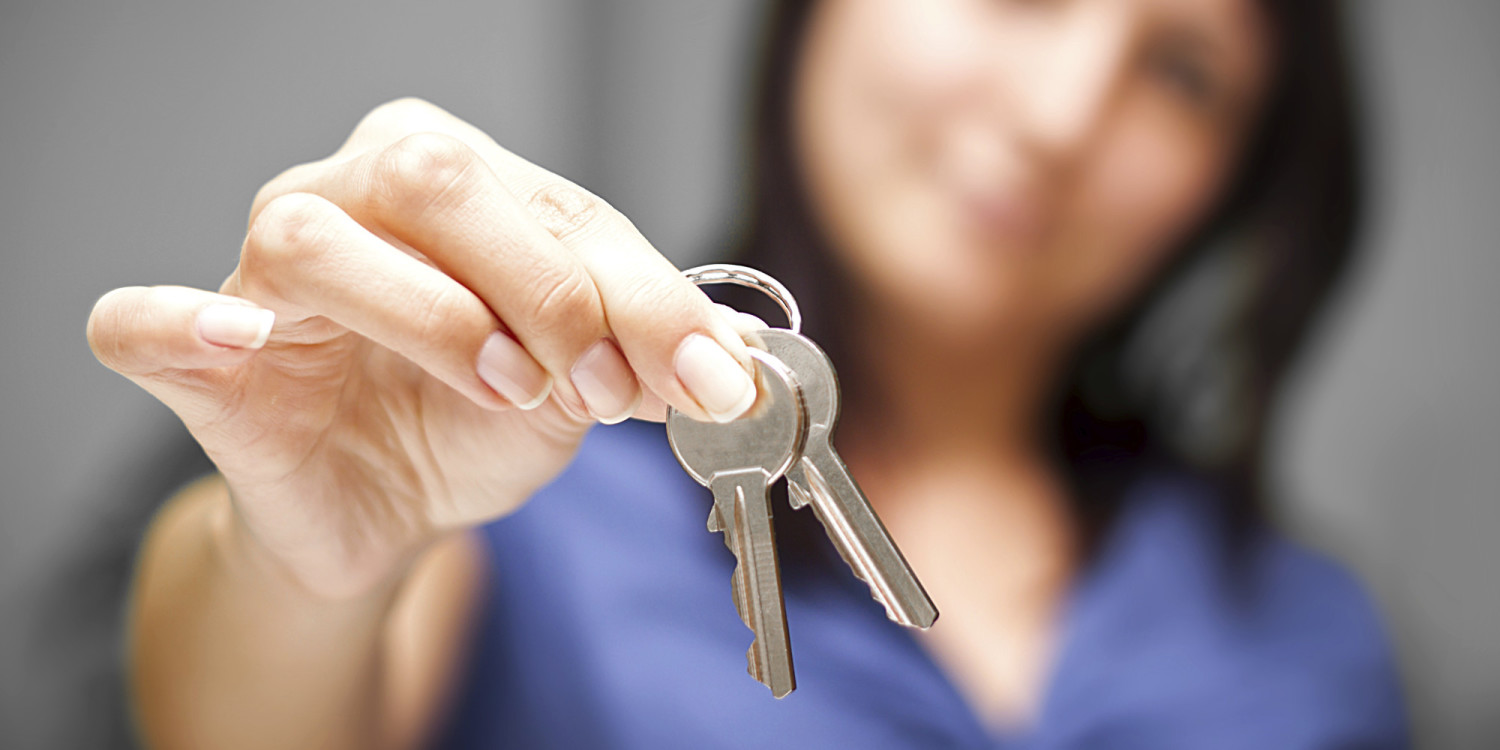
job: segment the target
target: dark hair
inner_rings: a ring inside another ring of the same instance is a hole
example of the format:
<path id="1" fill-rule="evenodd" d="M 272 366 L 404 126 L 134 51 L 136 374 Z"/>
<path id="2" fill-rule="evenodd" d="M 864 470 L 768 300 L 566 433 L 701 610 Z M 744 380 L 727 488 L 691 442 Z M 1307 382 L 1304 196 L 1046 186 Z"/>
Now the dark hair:
<path id="1" fill-rule="evenodd" d="M 1219 203 L 1164 266 L 1117 315 L 1075 348 L 1054 392 L 1048 427 L 1056 461 L 1072 488 L 1078 522 L 1090 541 L 1107 525 L 1123 489 L 1148 468 L 1185 472 L 1210 483 L 1227 504 L 1230 530 L 1245 530 L 1264 518 L 1262 466 L 1268 419 L 1290 364 L 1350 260 L 1360 199 L 1359 149 L 1353 113 L 1354 100 L 1338 8 L 1334 0 L 1262 0 L 1262 7 L 1271 23 L 1275 66 L 1269 94 L 1234 180 Z M 792 144 L 790 101 L 801 41 L 813 0 L 779 0 L 770 10 L 749 118 L 748 209 L 732 252 L 738 261 L 777 275 L 799 298 L 808 334 L 827 348 L 835 362 L 849 362 L 847 320 L 837 310 L 847 291 L 800 184 Z M 859 372 L 842 372 L 841 381 L 857 393 Z M 733 304 L 755 308 L 759 304 L 731 290 Z"/>

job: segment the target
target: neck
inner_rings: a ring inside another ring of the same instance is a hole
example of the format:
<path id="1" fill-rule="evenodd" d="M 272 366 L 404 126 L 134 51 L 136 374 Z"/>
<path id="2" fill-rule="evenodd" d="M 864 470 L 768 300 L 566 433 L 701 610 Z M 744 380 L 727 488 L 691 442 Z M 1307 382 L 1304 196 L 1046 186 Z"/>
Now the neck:
<path id="1" fill-rule="evenodd" d="M 1022 332 L 974 336 L 967 341 L 933 336 L 934 326 L 913 325 L 898 316 L 860 311 L 863 323 L 848 353 L 861 378 L 852 390 L 837 445 L 907 559 L 944 615 L 921 639 L 980 712 L 998 727 L 1029 723 L 1040 704 L 1053 656 L 1060 608 L 1075 569 L 1077 542 L 1066 499 L 1046 456 L 1041 438 L 1042 408 L 1057 367 L 1054 350 Z"/>
<path id="2" fill-rule="evenodd" d="M 976 336 L 971 339 L 933 337 L 930 327 L 904 321 L 898 316 L 873 311 L 862 313 L 863 324 L 853 340 L 850 354 L 863 377 L 846 408 L 841 434 L 852 449 L 869 457 L 944 457 L 950 460 L 980 459 L 993 464 L 1039 467 L 1044 457 L 1041 432 L 1042 410 L 1056 365 L 1055 349 L 1020 332 Z"/>

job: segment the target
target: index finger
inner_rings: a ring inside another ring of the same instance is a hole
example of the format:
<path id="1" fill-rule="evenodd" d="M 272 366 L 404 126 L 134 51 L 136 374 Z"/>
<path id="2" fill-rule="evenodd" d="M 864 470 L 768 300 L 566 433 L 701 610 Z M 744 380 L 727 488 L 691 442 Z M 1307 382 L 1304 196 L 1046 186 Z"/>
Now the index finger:
<path id="1" fill-rule="evenodd" d="M 690 415 L 727 422 L 743 413 L 754 401 L 753 365 L 743 341 L 705 295 L 684 278 L 619 211 L 585 189 L 506 150 L 479 129 L 430 104 L 417 100 L 398 100 L 376 110 L 360 126 L 371 143 L 399 133 L 436 132 L 460 139 L 481 156 L 504 186 L 524 204 L 530 214 L 580 260 L 595 283 L 608 326 L 628 362 L 646 388 Z"/>

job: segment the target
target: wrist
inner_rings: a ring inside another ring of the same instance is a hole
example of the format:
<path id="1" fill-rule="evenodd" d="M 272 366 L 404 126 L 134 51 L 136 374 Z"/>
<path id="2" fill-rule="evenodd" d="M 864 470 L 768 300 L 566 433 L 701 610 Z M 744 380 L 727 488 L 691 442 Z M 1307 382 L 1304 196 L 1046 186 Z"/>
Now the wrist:
<path id="1" fill-rule="evenodd" d="M 363 566 L 356 572 L 345 569 L 332 572 L 330 564 L 300 561 L 269 546 L 250 528 L 236 508 L 228 484 L 219 478 L 219 490 L 203 515 L 212 554 L 227 576 L 240 585 L 251 586 L 266 594 L 293 604 L 321 606 L 351 606 L 357 608 L 383 608 L 389 605 L 404 581 L 419 550 L 397 555 L 388 564 Z"/>

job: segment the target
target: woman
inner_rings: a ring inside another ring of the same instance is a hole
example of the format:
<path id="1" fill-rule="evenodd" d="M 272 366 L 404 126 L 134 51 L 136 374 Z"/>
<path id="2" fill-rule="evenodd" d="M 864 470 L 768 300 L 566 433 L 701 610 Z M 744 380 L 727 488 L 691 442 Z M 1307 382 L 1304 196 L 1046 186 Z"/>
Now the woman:
<path id="1" fill-rule="evenodd" d="M 787 281 L 841 368 L 847 395 L 839 448 L 944 614 L 932 631 L 914 636 L 890 625 L 800 512 L 777 516 L 800 691 L 779 703 L 742 672 L 749 636 L 728 601 L 731 557 L 703 527 L 705 496 L 674 464 L 658 424 L 668 404 L 702 420 L 732 421 L 756 398 L 742 335 L 758 323 L 714 307 L 602 200 L 515 156 L 446 111 L 409 99 L 375 109 L 331 158 L 289 169 L 257 194 L 240 263 L 218 293 L 170 287 L 118 289 L 98 302 L 88 332 L 99 359 L 154 393 L 180 416 L 219 470 L 176 496 L 152 524 L 131 604 L 132 683 L 142 733 L 159 747 L 610 746 L 645 747 L 1331 747 L 1402 746 L 1405 728 L 1389 653 L 1371 606 L 1346 573 L 1270 534 L 1258 517 L 1256 473 L 1270 401 L 1302 334 L 1344 264 L 1356 201 L 1353 152 L 1336 19 L 1328 3 L 1263 0 L 1021 2 L 784 1 L 774 13 L 756 120 L 753 203 L 739 258 Z"/>

